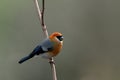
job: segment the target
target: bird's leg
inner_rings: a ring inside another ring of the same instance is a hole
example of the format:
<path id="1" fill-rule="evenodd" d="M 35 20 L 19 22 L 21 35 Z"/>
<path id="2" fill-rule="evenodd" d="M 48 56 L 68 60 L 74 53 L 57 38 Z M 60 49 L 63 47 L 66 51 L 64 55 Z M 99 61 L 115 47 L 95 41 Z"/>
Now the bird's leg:
<path id="1" fill-rule="evenodd" d="M 52 59 L 54 58 L 49 58 L 49 63 L 51 64 L 55 64 L 54 60 Z"/>

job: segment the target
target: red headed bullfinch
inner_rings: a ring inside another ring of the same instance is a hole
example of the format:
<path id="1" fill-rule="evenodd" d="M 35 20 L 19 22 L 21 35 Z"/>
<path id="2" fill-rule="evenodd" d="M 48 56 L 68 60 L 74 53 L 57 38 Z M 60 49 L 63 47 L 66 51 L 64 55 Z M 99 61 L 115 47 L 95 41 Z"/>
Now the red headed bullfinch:
<path id="1" fill-rule="evenodd" d="M 29 60 L 30 59 L 36 55 L 40 55 L 44 58 L 50 59 L 50 58 L 55 56 L 58 55 L 62 48 L 63 44 L 63 35 L 62 34 L 58 32 L 56 32 L 52 33 L 49 37 L 49 38 L 46 39 L 40 44 L 27 56 L 22 58 L 19 62 L 20 64 L 24 62 L 25 61 Z"/>

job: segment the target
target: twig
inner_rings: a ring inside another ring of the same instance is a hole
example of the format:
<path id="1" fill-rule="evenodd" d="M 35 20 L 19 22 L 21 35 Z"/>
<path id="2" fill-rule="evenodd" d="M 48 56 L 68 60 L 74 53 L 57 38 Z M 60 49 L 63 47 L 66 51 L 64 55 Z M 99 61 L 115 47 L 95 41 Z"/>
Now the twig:
<path id="1" fill-rule="evenodd" d="M 44 20 L 44 16 L 45 4 L 45 0 L 42 0 L 42 12 L 41 13 L 42 17 L 41 15 L 42 19 L 42 24 L 44 27 L 45 23 Z"/>
<path id="2" fill-rule="evenodd" d="M 48 32 L 45 24 L 44 17 L 45 4 L 45 0 L 42 0 L 42 10 L 40 10 L 38 2 L 38 0 L 34 0 L 35 5 L 37 10 L 38 15 L 42 28 L 43 32 L 47 38 L 49 37 L 48 34 Z M 57 80 L 56 72 L 55 63 L 53 57 L 49 59 L 49 62 L 52 70 L 53 80 Z"/>
<path id="3" fill-rule="evenodd" d="M 42 0 L 43 2 L 42 6 L 43 4 L 42 8 L 42 12 L 41 12 L 39 7 L 38 0 L 34 0 L 35 5 L 37 10 L 38 15 L 42 28 L 43 32 L 48 39 L 48 32 L 46 26 L 44 22 L 44 0 Z"/>
<path id="4" fill-rule="evenodd" d="M 54 63 L 53 57 L 49 59 L 49 62 L 52 70 L 53 80 L 57 80 L 56 70 L 55 65 L 55 61 Z"/>

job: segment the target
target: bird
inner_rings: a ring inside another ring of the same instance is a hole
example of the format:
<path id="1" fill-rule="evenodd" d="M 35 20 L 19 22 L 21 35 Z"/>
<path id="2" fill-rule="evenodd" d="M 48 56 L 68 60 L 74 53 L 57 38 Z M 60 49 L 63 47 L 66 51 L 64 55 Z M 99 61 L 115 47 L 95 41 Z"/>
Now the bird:
<path id="1" fill-rule="evenodd" d="M 46 59 L 50 59 L 50 58 L 54 57 L 59 54 L 62 48 L 63 44 L 63 37 L 62 33 L 58 32 L 53 32 L 50 36 L 41 42 L 41 44 L 37 45 L 30 54 L 26 56 L 21 59 L 19 59 L 21 60 L 17 62 L 20 64 L 34 57 L 34 56 L 38 56 L 39 55 Z"/>

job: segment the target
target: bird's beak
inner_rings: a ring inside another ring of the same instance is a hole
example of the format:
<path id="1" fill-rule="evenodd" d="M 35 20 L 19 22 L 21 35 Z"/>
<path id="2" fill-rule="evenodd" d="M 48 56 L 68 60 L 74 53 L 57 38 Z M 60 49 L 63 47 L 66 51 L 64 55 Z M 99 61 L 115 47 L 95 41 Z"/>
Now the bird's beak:
<path id="1" fill-rule="evenodd" d="M 60 41 L 63 41 L 64 37 L 62 35 L 60 38 Z"/>

